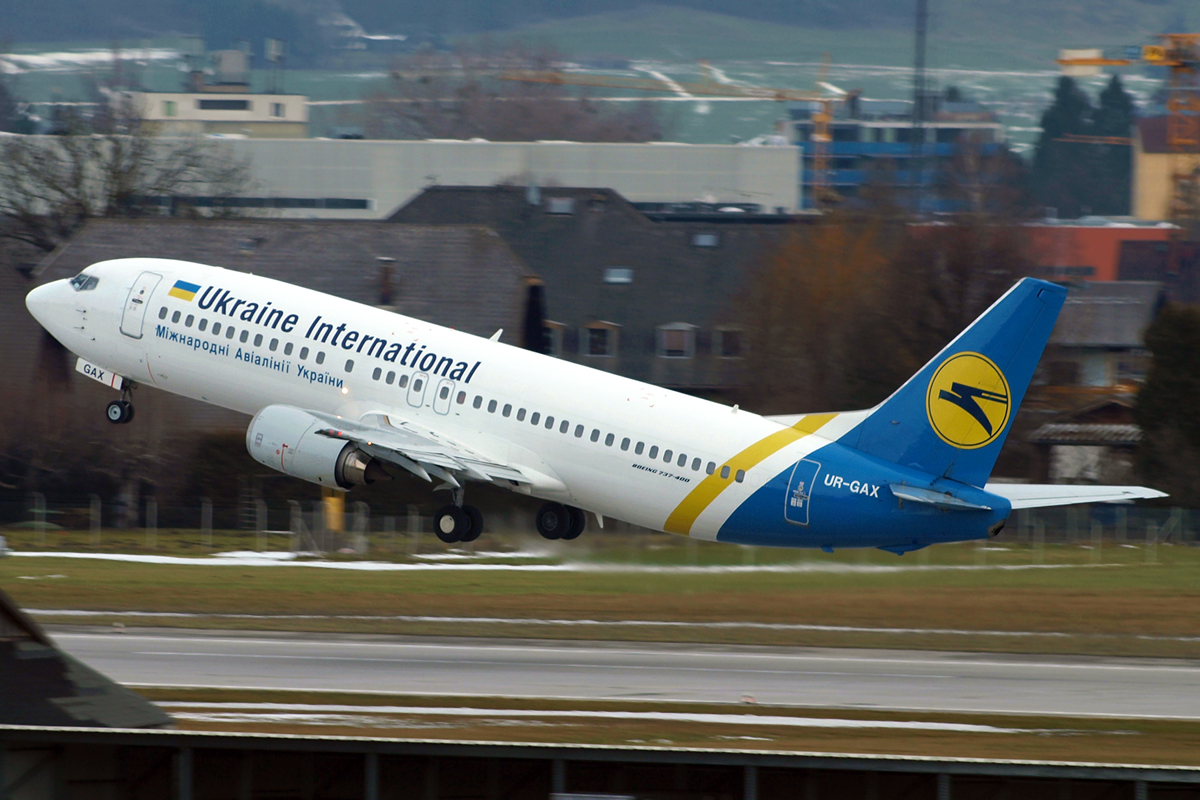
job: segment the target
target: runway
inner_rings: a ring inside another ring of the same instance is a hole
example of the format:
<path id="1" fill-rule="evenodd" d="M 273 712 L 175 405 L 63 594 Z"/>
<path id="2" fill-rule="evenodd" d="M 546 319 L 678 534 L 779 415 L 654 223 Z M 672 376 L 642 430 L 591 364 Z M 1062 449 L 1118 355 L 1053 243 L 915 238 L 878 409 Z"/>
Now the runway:
<path id="1" fill-rule="evenodd" d="M 1025 656 L 942 652 L 506 640 L 148 630 L 85 632 L 77 628 L 51 630 L 54 639 L 64 650 L 114 679 L 130 685 L 292 689 L 420 694 L 722 703 L 753 701 L 763 705 L 960 712 L 1086 715 L 1200 719 L 1200 662 L 1179 660 Z"/>

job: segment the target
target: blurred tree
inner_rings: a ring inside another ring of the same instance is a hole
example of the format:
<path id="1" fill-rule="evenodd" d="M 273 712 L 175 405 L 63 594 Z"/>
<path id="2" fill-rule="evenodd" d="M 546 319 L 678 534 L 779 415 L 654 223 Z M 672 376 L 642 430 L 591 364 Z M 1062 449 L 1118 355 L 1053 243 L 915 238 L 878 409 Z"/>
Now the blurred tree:
<path id="1" fill-rule="evenodd" d="M 1173 504 L 1192 508 L 1200 503 L 1200 416 L 1195 413 L 1196 398 L 1200 395 L 1200 307 L 1169 304 L 1146 331 L 1145 343 L 1152 356 L 1149 372 L 1137 399 L 1135 419 L 1143 431 L 1143 440 L 1139 450 L 1139 469 L 1149 485 L 1171 494 Z"/>
<path id="2" fill-rule="evenodd" d="M 0 228 L 0 234 L 50 251 L 63 242 L 90 217 L 121 217 L 138 216 L 148 211 L 145 199 L 180 198 L 207 196 L 219 199 L 238 196 L 250 188 L 249 162 L 231 157 L 218 144 L 196 137 L 161 138 L 156 124 L 143 120 L 129 100 L 120 95 L 91 118 L 67 112 L 61 119 L 61 135 L 42 137 L 12 136 L 0 140 L 0 216 L 10 223 Z M 216 203 L 202 212 L 214 216 L 236 216 L 245 212 Z M 201 214 L 199 209 L 186 207 L 186 213 Z M 161 214 L 161 207 L 154 205 L 152 211 Z"/>
<path id="3" fill-rule="evenodd" d="M 562 58 L 556 51 L 511 45 L 496 50 L 487 40 L 454 53 L 424 52 L 407 57 L 393 70 L 390 88 L 370 99 L 367 108 L 367 133 L 373 138 L 417 139 L 434 138 L 470 139 L 479 138 L 491 141 L 532 141 L 541 139 L 604 142 L 639 142 L 660 140 L 663 132 L 650 102 L 637 103 L 625 110 L 610 109 L 586 98 L 574 98 L 561 86 L 498 80 L 495 73 L 512 69 L 545 71 L 556 69 Z"/>
<path id="4" fill-rule="evenodd" d="M 1126 145 L 1108 145 L 1059 141 L 1067 134 L 1130 137 L 1136 111 L 1131 96 L 1125 90 L 1118 76 L 1114 76 L 1099 98 L 1099 106 L 1094 109 L 1086 95 L 1071 78 L 1065 76 L 1059 79 L 1054 101 L 1042 116 L 1042 131 L 1037 144 L 1032 167 L 1032 183 L 1035 196 L 1041 205 L 1057 208 L 1059 216 L 1067 218 L 1088 214 L 1119 215 L 1129 214 L 1132 164 L 1132 148 Z"/>

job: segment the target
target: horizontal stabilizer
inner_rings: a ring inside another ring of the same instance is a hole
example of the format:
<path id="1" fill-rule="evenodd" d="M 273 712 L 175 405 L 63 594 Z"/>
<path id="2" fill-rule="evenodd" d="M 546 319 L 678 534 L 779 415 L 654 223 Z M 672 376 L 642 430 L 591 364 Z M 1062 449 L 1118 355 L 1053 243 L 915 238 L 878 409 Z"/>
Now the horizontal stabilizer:
<path id="1" fill-rule="evenodd" d="M 941 492 L 934 490 L 900 484 L 891 484 L 889 488 L 892 494 L 900 500 L 920 503 L 930 505 L 947 510 L 968 511 L 993 511 L 991 507 L 966 501 L 959 498 L 947 492 Z"/>
<path id="2" fill-rule="evenodd" d="M 1131 486 L 1052 485 L 988 483 L 984 491 L 1009 499 L 1014 510 L 1019 509 L 1086 503 L 1119 502 L 1166 497 L 1166 493 L 1146 487 Z"/>

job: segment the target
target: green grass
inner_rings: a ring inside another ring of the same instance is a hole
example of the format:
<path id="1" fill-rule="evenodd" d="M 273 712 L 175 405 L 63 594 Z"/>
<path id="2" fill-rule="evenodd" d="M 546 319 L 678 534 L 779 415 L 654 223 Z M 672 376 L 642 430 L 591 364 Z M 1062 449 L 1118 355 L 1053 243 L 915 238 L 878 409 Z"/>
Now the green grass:
<path id="1" fill-rule="evenodd" d="M 290 566 L 258 567 L 148 564 L 29 557 L 0 559 L 0 585 L 27 608 L 47 609 L 282 615 L 284 619 L 233 619 L 218 616 L 183 619 L 98 617 L 89 622 L 229 628 L 808 645 L 903 647 L 999 651 L 1200 657 L 1200 547 L 1159 545 L 1152 564 L 1145 549 L 1107 546 L 1098 552 L 1075 545 L 1048 545 L 1040 552 L 1013 544 L 1002 550 L 982 550 L 974 545 L 946 545 L 901 558 L 872 551 L 848 551 L 831 555 L 689 543 L 674 537 L 589 534 L 585 539 L 546 554 L 541 563 L 577 561 L 580 568 L 568 571 L 356 571 Z M 686 627 L 546 626 L 518 621 L 546 618 L 610 621 L 747 622 L 852 627 L 850 631 Z M 641 571 L 617 565 L 741 564 L 751 556 L 756 563 L 792 561 L 796 571 Z M 346 620 L 337 615 L 479 617 L 517 620 L 518 624 L 388 619 Z M 1029 565 L 1038 558 L 1054 569 L 944 569 L 891 571 L 877 568 L 896 565 L 956 567 Z M 988 631 L 1067 634 L 1063 636 L 994 636 Z M 479 549 L 515 544 L 518 540 L 495 537 Z M 46 621 L 75 622 L 79 619 L 45 617 Z"/>
<path id="2" fill-rule="evenodd" d="M 270 732 L 475 741 L 540 742 L 618 745 L 659 745 L 843 753 L 880 753 L 946 757 L 968 757 L 1141 764 L 1200 765 L 1200 723 L 1191 721 L 1122 719 L 781 708 L 746 705 L 646 702 L 526 700 L 507 698 L 471 698 L 469 705 L 482 711 L 472 716 L 378 712 L 373 707 L 457 708 L 463 705 L 462 698 L 341 693 L 183 689 L 141 689 L 140 694 L 161 703 L 275 703 L 359 706 L 366 717 L 378 716 L 379 724 L 328 726 L 291 722 L 243 722 L 179 720 L 180 729 Z M 764 724 L 618 719 L 604 716 L 612 711 L 753 715 L 852 720 L 950 723 L 989 726 L 1017 732 L 962 732 L 868 728 L 809 728 Z M 596 716 L 565 718 L 552 714 L 521 719 L 488 716 L 487 710 L 512 709 L 552 712 L 562 710 L 595 712 Z M 186 710 L 168 705 L 168 711 Z"/>

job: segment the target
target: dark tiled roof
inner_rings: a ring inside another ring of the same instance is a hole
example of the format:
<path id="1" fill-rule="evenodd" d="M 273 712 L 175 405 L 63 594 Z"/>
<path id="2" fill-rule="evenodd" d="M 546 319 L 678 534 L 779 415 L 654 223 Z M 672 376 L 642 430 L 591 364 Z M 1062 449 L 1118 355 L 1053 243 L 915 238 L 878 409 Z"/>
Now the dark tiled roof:
<path id="1" fill-rule="evenodd" d="M 1071 289 L 1050 340 L 1051 344 L 1072 347 L 1137 348 L 1142 346 L 1144 330 L 1152 323 L 1163 302 L 1162 284 L 1151 281 L 1105 281 L 1101 282 L 1085 282 L 1079 287 Z"/>
<path id="2" fill-rule="evenodd" d="M 393 308 L 399 313 L 481 335 L 491 335 L 498 328 L 505 328 L 504 340 L 519 344 L 523 319 L 526 279 L 534 277 L 496 233 L 481 226 L 434 227 L 421 225 L 392 225 L 371 221 L 303 221 L 266 219 L 226 221 L 148 220 L 92 220 L 73 239 L 41 263 L 35 271 L 40 282 L 72 275 L 90 264 L 107 259 L 146 256 L 181 259 L 258 274 L 367 304 L 379 304 L 381 280 L 379 257 L 392 258 Z"/>
<path id="3" fill-rule="evenodd" d="M 664 386 L 695 389 L 718 388 L 729 384 L 728 363 L 709 352 L 713 327 L 728 321 L 731 300 L 738 294 L 746 273 L 789 228 L 774 215 L 769 222 L 750 215 L 731 223 L 734 214 L 724 215 L 720 224 L 695 219 L 671 220 L 665 215 L 652 221 L 613 190 L 570 187 L 541 187 L 535 191 L 517 186 L 465 187 L 431 187 L 392 215 L 391 222 L 486 225 L 498 231 L 529 267 L 546 281 L 546 318 L 565 325 L 564 356 Z M 600 319 L 621 325 L 619 358 L 594 362 L 578 355 L 581 327 Z M 698 326 L 695 359 L 666 359 L 655 356 L 657 326 L 680 322 Z M 611 267 L 632 269 L 632 283 L 605 283 L 604 271 Z M 715 247 L 695 245 L 695 234 L 715 234 Z M 570 201 L 572 213 L 551 213 L 559 199 Z"/>

